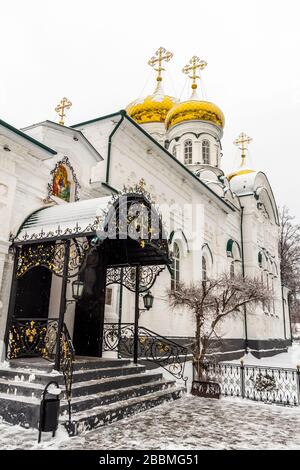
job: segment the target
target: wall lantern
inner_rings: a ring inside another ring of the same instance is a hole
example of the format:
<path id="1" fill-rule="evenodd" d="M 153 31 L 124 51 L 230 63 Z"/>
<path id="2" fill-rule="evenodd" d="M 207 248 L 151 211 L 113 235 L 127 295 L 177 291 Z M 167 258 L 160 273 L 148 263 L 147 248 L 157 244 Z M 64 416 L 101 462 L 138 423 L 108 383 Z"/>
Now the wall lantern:
<path id="1" fill-rule="evenodd" d="M 72 286 L 72 296 L 75 301 L 77 301 L 81 299 L 83 294 L 84 285 L 83 281 L 81 281 L 77 279 L 78 280 L 73 281 Z"/>
<path id="2" fill-rule="evenodd" d="M 154 297 L 149 290 L 143 297 L 144 306 L 146 310 L 150 310 L 153 306 Z"/>

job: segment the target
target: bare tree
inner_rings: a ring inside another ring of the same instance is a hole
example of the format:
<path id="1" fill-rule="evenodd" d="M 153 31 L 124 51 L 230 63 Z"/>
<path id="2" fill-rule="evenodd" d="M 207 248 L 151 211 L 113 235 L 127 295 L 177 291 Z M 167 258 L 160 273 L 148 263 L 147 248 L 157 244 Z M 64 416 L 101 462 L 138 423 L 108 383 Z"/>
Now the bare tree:
<path id="1" fill-rule="evenodd" d="M 281 261 L 281 279 L 283 285 L 290 289 L 291 294 L 290 301 L 290 311 L 293 322 L 300 321 L 300 299 L 299 301 L 300 293 L 300 224 L 296 224 L 294 221 L 294 217 L 289 214 L 289 209 L 285 206 L 279 211 L 281 228 L 280 230 L 279 249 L 279 254 Z"/>
<path id="2" fill-rule="evenodd" d="M 215 279 L 211 279 L 187 286 L 181 283 L 175 290 L 168 289 L 169 302 L 172 307 L 186 307 L 194 314 L 196 323 L 195 340 L 192 346 L 192 351 L 199 378 L 202 375 L 204 362 L 212 341 L 219 337 L 216 330 L 218 325 L 229 315 L 243 315 L 243 305 L 255 306 L 258 302 L 269 302 L 272 298 L 272 293 L 262 284 L 261 280 L 240 275 L 233 278 L 226 274 L 222 274 L 221 276 Z"/>

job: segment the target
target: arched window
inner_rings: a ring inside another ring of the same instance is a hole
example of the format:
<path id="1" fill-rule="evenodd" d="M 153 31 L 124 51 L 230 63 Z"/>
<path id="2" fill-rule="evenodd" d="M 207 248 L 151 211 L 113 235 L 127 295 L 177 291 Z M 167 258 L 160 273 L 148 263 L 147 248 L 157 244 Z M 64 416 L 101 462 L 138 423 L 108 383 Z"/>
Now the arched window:
<path id="1" fill-rule="evenodd" d="M 206 281 L 207 279 L 207 264 L 206 259 L 203 255 L 202 258 L 202 281 Z"/>
<path id="2" fill-rule="evenodd" d="M 210 143 L 206 138 L 202 143 L 202 156 L 203 164 L 210 164 Z"/>
<path id="3" fill-rule="evenodd" d="M 180 252 L 178 244 L 174 241 L 173 250 L 172 268 L 171 283 L 171 288 L 172 290 L 176 290 L 180 281 Z"/>
<path id="4" fill-rule="evenodd" d="M 234 261 L 232 261 L 230 265 L 230 277 L 232 280 L 235 276 L 235 270 Z"/>
<path id="5" fill-rule="evenodd" d="M 177 158 L 177 148 L 174 144 L 172 151 L 172 155 L 176 158 Z"/>
<path id="6" fill-rule="evenodd" d="M 192 164 L 192 141 L 189 139 L 184 142 L 184 163 L 187 164 Z"/>

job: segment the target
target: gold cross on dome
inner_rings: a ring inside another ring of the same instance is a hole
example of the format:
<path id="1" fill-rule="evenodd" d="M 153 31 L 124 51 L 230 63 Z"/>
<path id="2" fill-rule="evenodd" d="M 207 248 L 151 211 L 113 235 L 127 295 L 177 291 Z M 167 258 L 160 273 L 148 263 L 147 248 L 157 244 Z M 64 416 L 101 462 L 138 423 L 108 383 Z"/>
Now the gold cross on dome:
<path id="1" fill-rule="evenodd" d="M 154 70 L 159 73 L 158 74 L 156 79 L 158 82 L 162 81 L 162 71 L 166 70 L 161 66 L 164 61 L 168 62 L 173 56 L 173 54 L 162 47 L 160 47 L 155 53 L 155 54 L 148 62 L 149 65 L 154 68 Z"/>
<path id="2" fill-rule="evenodd" d="M 59 124 L 64 125 L 65 110 L 70 108 L 72 105 L 71 101 L 69 101 L 65 96 L 56 107 L 55 110 L 58 114 L 60 118 L 59 123 Z"/>
<path id="3" fill-rule="evenodd" d="M 238 137 L 238 138 L 233 141 L 234 145 L 238 146 L 242 153 L 241 155 L 242 159 L 245 159 L 246 155 L 245 150 L 246 152 L 247 146 L 247 144 L 251 143 L 251 142 L 253 139 L 242 132 Z"/>
<path id="4" fill-rule="evenodd" d="M 198 69 L 202 70 L 207 66 L 207 62 L 203 60 L 196 56 L 193 56 L 190 60 L 188 64 L 182 69 L 182 72 L 188 75 L 192 80 L 192 88 L 194 91 L 197 87 L 197 85 L 196 80 L 200 78 L 200 76 L 196 73 Z M 189 73 L 192 72 L 190 76 Z"/>

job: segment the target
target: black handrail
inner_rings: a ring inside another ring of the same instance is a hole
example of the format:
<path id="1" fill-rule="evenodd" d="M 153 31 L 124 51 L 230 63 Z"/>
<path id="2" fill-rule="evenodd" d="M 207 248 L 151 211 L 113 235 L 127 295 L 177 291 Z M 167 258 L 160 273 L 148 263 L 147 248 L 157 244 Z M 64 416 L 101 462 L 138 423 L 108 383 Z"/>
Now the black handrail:
<path id="1" fill-rule="evenodd" d="M 63 374 L 64 378 L 66 393 L 66 398 L 68 403 L 69 423 L 71 420 L 71 402 L 72 394 L 73 372 L 73 366 L 75 358 L 75 350 L 69 332 L 65 323 L 63 323 L 62 331 L 60 341 L 60 370 Z"/>
<path id="2" fill-rule="evenodd" d="M 187 378 L 184 375 L 185 366 L 188 352 L 187 348 L 143 326 L 138 326 L 138 356 L 139 360 L 146 360 L 157 364 L 162 367 L 177 379 L 182 379 L 186 385 Z M 133 343 L 134 335 L 134 323 L 105 323 L 103 334 L 103 351 L 117 351 L 119 356 L 128 357 L 133 357 L 134 353 Z"/>

